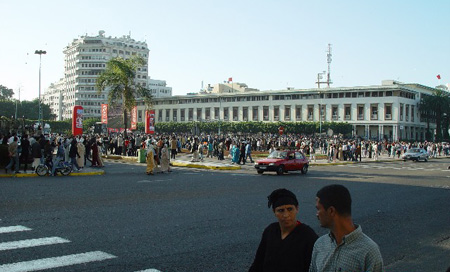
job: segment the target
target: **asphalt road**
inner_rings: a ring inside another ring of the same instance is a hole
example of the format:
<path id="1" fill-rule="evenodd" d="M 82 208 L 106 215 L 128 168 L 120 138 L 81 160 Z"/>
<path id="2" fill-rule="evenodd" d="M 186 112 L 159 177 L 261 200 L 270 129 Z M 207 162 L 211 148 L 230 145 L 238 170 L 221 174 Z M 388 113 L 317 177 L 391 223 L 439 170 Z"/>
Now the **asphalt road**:
<path id="1" fill-rule="evenodd" d="M 450 173 L 447 169 L 449 160 L 437 160 L 426 163 L 402 162 L 374 163 L 337 166 L 311 166 L 309 174 L 291 173 L 281 176 L 270 173 L 259 175 L 249 166 L 239 171 L 218 171 L 175 168 L 172 173 L 146 176 L 142 165 L 115 163 L 107 163 L 105 176 L 68 177 L 0 178 L 0 271 L 27 271 L 28 267 L 49 268 L 56 265 L 62 266 L 48 271 L 174 271 L 246 271 L 253 260 L 263 229 L 276 218 L 267 206 L 267 195 L 274 189 L 287 188 L 295 192 L 300 200 L 299 220 L 309 225 L 320 235 L 327 233 L 319 225 L 315 216 L 315 193 L 323 186 L 334 183 L 343 184 L 350 189 L 353 199 L 353 219 L 380 247 L 387 271 L 444 271 L 450 264 L 450 214 L 448 210 L 450 199 Z"/>

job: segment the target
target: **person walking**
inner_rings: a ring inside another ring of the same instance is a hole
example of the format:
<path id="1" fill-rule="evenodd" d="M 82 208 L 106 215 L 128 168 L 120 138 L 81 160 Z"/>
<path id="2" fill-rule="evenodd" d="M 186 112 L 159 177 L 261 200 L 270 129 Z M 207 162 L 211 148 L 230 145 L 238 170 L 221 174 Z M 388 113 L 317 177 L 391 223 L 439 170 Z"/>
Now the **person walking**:
<path id="1" fill-rule="evenodd" d="M 38 143 L 34 137 L 32 137 L 30 141 L 31 145 L 31 152 L 33 159 L 32 168 L 35 170 L 37 166 L 39 166 L 41 162 L 42 155 L 42 151 L 39 142 Z"/>
<path id="2" fill-rule="evenodd" d="M 30 153 L 31 148 L 30 143 L 28 139 L 28 135 L 26 134 L 24 134 L 21 140 L 21 152 L 19 162 L 22 162 L 24 165 L 24 173 L 26 173 L 29 159 Z"/>
<path id="3" fill-rule="evenodd" d="M 155 158 L 155 152 L 153 144 L 150 143 L 152 142 L 148 142 L 147 147 L 146 163 L 147 165 L 146 170 L 146 174 L 149 175 L 154 175 L 154 170 L 156 166 L 154 156 Z"/>
<path id="4" fill-rule="evenodd" d="M 245 157 L 244 161 L 246 161 L 248 157 L 249 158 L 251 163 L 255 163 L 254 162 L 251 155 L 252 150 L 252 146 L 250 141 L 246 144 L 245 149 Z"/>
<path id="5" fill-rule="evenodd" d="M 323 187 L 316 193 L 316 201 L 317 217 L 322 228 L 328 228 L 330 232 L 320 237 L 315 243 L 312 255 L 309 271 L 314 272 L 342 271 L 379 272 L 383 272 L 383 260 L 378 245 L 370 238 L 362 232 L 362 227 L 353 223 L 351 212 L 352 208 L 351 206 L 352 202 L 350 192 L 346 187 L 336 184 Z"/>
<path id="6" fill-rule="evenodd" d="M 14 136 L 13 138 L 13 142 L 9 144 L 8 149 L 10 160 L 10 161 L 6 167 L 5 168 L 5 173 L 12 169 L 13 164 L 15 168 L 15 173 L 20 173 L 19 170 L 19 163 L 18 144 L 18 140 L 17 136 Z"/>
<path id="7" fill-rule="evenodd" d="M 253 262 L 248 272 L 265 272 L 292 271 L 307 272 L 310 264 L 314 244 L 318 237 L 312 228 L 296 219 L 299 209 L 298 201 L 294 193 L 286 189 L 276 189 L 268 197 L 268 206 L 271 207 L 277 221 L 269 225 L 264 231 Z"/>
<path id="8" fill-rule="evenodd" d="M 162 173 L 166 172 L 164 171 L 171 172 L 170 167 L 170 161 L 169 150 L 167 144 L 164 144 L 164 145 L 161 151 L 161 164 L 160 168 Z"/>
<path id="9" fill-rule="evenodd" d="M 69 152 L 69 157 L 71 161 L 72 167 L 76 167 L 74 168 L 78 171 L 82 170 L 81 169 L 77 162 L 77 157 L 80 158 L 80 156 L 78 153 L 77 142 L 75 138 L 74 137 L 70 145 Z"/>

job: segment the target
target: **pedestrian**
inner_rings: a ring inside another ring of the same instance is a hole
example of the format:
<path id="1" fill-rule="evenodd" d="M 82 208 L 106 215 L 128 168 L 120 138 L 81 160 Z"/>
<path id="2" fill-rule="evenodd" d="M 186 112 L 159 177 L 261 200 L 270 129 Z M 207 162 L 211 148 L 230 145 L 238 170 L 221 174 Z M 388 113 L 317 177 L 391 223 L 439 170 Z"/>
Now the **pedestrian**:
<path id="1" fill-rule="evenodd" d="M 248 272 L 271 271 L 275 272 L 282 271 L 308 271 L 314 244 L 318 237 L 312 228 L 296 219 L 299 210 L 298 201 L 294 193 L 286 189 L 277 189 L 268 196 L 268 206 L 271 207 L 278 222 L 270 224 L 264 231 L 253 262 Z"/>
<path id="2" fill-rule="evenodd" d="M 147 149 L 146 162 L 147 163 L 146 172 L 147 175 L 152 175 L 154 174 L 154 170 L 156 166 L 154 156 L 155 158 L 155 152 L 153 144 L 152 145 L 150 141 L 147 145 Z"/>
<path id="3" fill-rule="evenodd" d="M 192 159 L 191 161 L 194 162 L 198 162 L 200 160 L 199 157 L 199 150 L 198 139 L 199 138 L 195 137 L 191 147 Z"/>
<path id="4" fill-rule="evenodd" d="M 36 141 L 35 137 L 33 137 L 30 139 L 31 147 L 31 152 L 33 159 L 32 168 L 35 170 L 37 166 L 39 166 L 41 162 L 42 153 L 41 148 L 39 142 Z"/>
<path id="5" fill-rule="evenodd" d="M 78 153 L 77 142 L 75 138 L 74 137 L 70 145 L 69 152 L 69 157 L 73 168 L 74 166 L 78 172 L 79 171 L 81 170 L 77 162 L 77 158 L 80 158 L 80 156 Z"/>
<path id="6" fill-rule="evenodd" d="M 161 163 L 160 170 L 161 168 L 161 173 L 164 173 L 164 171 L 171 172 L 170 167 L 170 159 L 169 150 L 167 144 L 164 144 L 163 148 L 161 150 Z"/>
<path id="7" fill-rule="evenodd" d="M 320 223 L 321 227 L 328 228 L 330 232 L 320 237 L 315 243 L 309 272 L 340 271 L 357 271 L 364 272 L 368 271 L 373 272 L 383 271 L 383 264 L 382 257 L 377 244 L 370 238 L 362 232 L 361 226 L 354 224 L 351 214 L 351 204 L 352 202 L 349 190 L 345 186 L 335 184 L 326 186 L 319 190 L 316 195 L 316 201 L 317 217 Z"/>
<path id="8" fill-rule="evenodd" d="M 172 136 L 172 138 L 170 144 L 171 153 L 170 156 L 171 154 L 171 159 L 175 159 L 176 158 L 177 150 L 177 141 L 175 136 Z"/>
<path id="9" fill-rule="evenodd" d="M 77 158 L 77 162 L 80 168 L 83 168 L 85 164 L 85 159 L 86 149 L 84 143 L 83 144 L 84 139 L 82 138 L 80 138 L 77 142 L 77 146 L 78 154 L 81 156 Z"/>
<path id="10" fill-rule="evenodd" d="M 314 144 L 312 143 L 310 144 L 310 148 L 309 150 L 310 154 L 309 161 L 313 161 L 313 159 L 315 163 L 316 161 L 316 154 L 315 154 L 316 152 L 314 146 Z"/>
<path id="11" fill-rule="evenodd" d="M 64 160 L 65 153 L 63 145 L 61 141 L 57 141 L 56 145 L 56 149 L 57 149 L 55 158 L 53 160 L 51 172 L 50 176 L 55 176 L 56 169 L 59 163 L 59 162 Z"/>
<path id="12" fill-rule="evenodd" d="M 12 166 L 14 165 L 15 169 L 15 173 L 20 173 L 19 170 L 19 163 L 18 144 L 18 140 L 17 136 L 14 136 L 13 138 L 13 142 L 9 144 L 8 148 L 9 156 L 10 160 L 8 164 L 5 168 L 5 172 L 6 174 L 8 170 L 12 170 Z"/>
<path id="13" fill-rule="evenodd" d="M 21 149 L 20 160 L 24 165 L 24 173 L 26 173 L 29 160 L 29 157 L 31 149 L 30 143 L 28 139 L 28 135 L 26 134 L 24 134 L 21 140 Z"/>
<path id="14" fill-rule="evenodd" d="M 249 141 L 245 147 L 245 157 L 244 161 L 246 161 L 248 157 L 249 158 L 251 163 L 254 163 L 252 156 L 251 157 L 252 147 L 250 141 Z"/>

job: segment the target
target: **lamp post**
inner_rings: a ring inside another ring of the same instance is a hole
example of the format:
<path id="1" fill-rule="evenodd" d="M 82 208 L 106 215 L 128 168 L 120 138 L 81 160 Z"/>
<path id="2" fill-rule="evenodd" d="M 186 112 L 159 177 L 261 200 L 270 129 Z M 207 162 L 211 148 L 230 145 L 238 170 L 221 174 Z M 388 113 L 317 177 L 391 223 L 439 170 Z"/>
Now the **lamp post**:
<path id="1" fill-rule="evenodd" d="M 38 122 L 41 127 L 42 131 L 43 130 L 42 119 L 43 115 L 42 117 L 41 97 L 41 60 L 42 54 L 46 54 L 46 51 L 42 50 L 37 50 L 36 49 L 35 54 L 37 54 L 40 56 L 39 71 L 39 96 L 38 100 L 39 104 L 39 109 Z"/>

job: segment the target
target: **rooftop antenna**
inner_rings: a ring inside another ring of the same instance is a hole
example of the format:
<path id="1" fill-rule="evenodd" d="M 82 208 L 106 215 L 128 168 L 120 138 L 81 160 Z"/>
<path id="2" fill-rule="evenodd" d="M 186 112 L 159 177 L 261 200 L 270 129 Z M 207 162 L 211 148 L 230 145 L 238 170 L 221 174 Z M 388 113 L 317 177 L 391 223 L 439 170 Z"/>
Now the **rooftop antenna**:
<path id="1" fill-rule="evenodd" d="M 330 69 L 332 59 L 331 46 L 331 44 L 328 44 L 327 62 L 328 64 L 327 81 L 327 86 L 329 89 L 330 85 L 331 84 L 332 84 L 330 76 L 331 72 L 331 67 Z"/>

